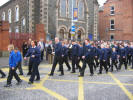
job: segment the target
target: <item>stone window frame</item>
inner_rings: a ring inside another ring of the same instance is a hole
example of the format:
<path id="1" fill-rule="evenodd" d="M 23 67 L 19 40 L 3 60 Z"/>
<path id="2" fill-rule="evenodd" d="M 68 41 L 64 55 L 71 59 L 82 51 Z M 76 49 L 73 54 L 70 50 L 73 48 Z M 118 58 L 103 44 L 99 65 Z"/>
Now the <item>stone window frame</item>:
<path id="1" fill-rule="evenodd" d="M 16 5 L 15 8 L 15 22 L 18 22 L 19 21 L 19 17 L 20 15 L 19 16 L 20 12 L 19 14 L 20 9 L 19 11 L 19 5 Z M 18 14 L 17 16 L 16 8 L 18 8 Z"/>
<path id="2" fill-rule="evenodd" d="M 115 7 L 116 6 L 112 5 L 110 7 L 110 14 L 111 16 L 115 15 Z M 113 11 L 112 9 L 113 6 Z M 112 12 L 113 12 L 113 13 L 112 14 Z"/>
<path id="3" fill-rule="evenodd" d="M 19 33 L 19 26 L 16 26 L 15 29 L 15 33 Z"/>
<path id="4" fill-rule="evenodd" d="M 26 18 L 23 16 L 21 20 L 21 32 L 24 32 L 25 32 L 26 28 Z M 24 21 L 25 21 L 25 22 L 24 23 Z M 23 31 L 23 30 L 24 30 L 25 31 Z"/>
<path id="5" fill-rule="evenodd" d="M 2 16 L 2 21 L 5 21 L 6 18 L 4 17 L 6 17 L 5 12 L 6 11 L 3 11 Z"/>
<path id="6" fill-rule="evenodd" d="M 110 30 L 115 30 L 115 19 L 114 19 L 110 19 Z M 113 20 L 114 22 L 114 23 L 113 25 L 111 21 Z M 114 28 L 111 27 L 114 26 Z"/>
<path id="7" fill-rule="evenodd" d="M 10 8 L 8 11 L 8 19 L 9 23 L 12 23 L 12 10 Z M 10 15 L 9 16 L 9 14 L 10 14 Z"/>

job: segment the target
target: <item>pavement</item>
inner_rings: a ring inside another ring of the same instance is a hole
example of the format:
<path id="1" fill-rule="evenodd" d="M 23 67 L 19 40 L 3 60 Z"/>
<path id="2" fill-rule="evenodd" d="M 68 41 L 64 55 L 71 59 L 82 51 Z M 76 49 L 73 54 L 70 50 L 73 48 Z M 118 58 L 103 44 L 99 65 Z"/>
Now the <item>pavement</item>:
<path id="1" fill-rule="evenodd" d="M 59 76 L 60 72 L 57 72 L 58 68 L 58 64 L 53 77 L 49 76 L 48 75 L 51 69 L 52 65 L 45 62 L 40 64 L 39 69 L 41 77 L 41 81 L 37 82 L 34 82 L 33 86 L 28 84 L 29 76 L 26 75 L 28 71 L 27 70 L 27 66 L 23 66 L 24 74 L 24 76 L 20 76 L 23 81 L 21 85 L 17 86 L 16 84 L 17 82 L 14 78 L 12 82 L 12 87 L 8 88 L 6 88 L 2 87 L 6 84 L 6 78 L 2 79 L 0 79 L 0 100 L 133 100 L 133 69 L 130 69 L 130 65 L 126 71 L 124 68 L 120 71 L 119 72 L 115 71 L 111 73 L 110 71 L 107 75 L 104 70 L 102 75 L 97 75 L 98 69 L 95 71 L 95 75 L 91 77 L 89 72 L 89 68 L 87 66 L 86 70 L 85 75 L 83 78 L 78 76 L 79 74 L 77 69 L 77 73 L 73 74 L 68 71 L 67 70 L 66 66 L 64 64 L 65 75 L 63 76 Z M 7 74 L 8 74 L 8 68 L 6 67 L 2 67 L 4 68 L 0 68 Z"/>

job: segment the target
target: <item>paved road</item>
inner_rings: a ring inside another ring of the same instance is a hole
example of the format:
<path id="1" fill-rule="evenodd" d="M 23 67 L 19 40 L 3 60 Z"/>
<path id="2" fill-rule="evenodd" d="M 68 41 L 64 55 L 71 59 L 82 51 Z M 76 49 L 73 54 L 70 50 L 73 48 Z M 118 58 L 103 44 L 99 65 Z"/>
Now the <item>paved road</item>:
<path id="1" fill-rule="evenodd" d="M 85 73 L 85 77 L 84 78 L 80 78 L 78 77 L 78 73 L 74 74 L 69 73 L 65 67 L 65 75 L 61 77 L 62 76 L 58 76 L 59 74 L 59 72 L 57 72 L 58 68 L 56 68 L 55 74 L 53 77 L 49 77 L 48 74 L 50 71 L 52 65 L 42 63 L 39 67 L 40 72 L 41 76 L 41 80 L 40 82 L 36 82 L 32 85 L 27 84 L 29 77 L 30 76 L 26 76 L 27 71 L 27 67 L 25 66 L 23 66 L 24 74 L 25 72 L 24 76 L 20 76 L 23 81 L 21 85 L 19 86 L 15 86 L 16 82 L 14 79 L 12 83 L 14 85 L 13 86 L 9 88 L 5 88 L 3 87 L 6 83 L 6 79 L 0 79 L 0 100 L 133 100 L 133 70 L 129 68 L 130 69 L 126 70 L 122 69 L 121 71 L 117 72 L 115 71 L 112 73 L 109 72 L 108 74 L 103 73 L 102 75 L 97 75 L 98 69 L 97 70 L 95 73 L 95 75 L 91 77 L 89 75 L 89 71 L 88 66 Z M 8 69 L 8 68 L 2 68 L 2 69 L 7 75 Z"/>

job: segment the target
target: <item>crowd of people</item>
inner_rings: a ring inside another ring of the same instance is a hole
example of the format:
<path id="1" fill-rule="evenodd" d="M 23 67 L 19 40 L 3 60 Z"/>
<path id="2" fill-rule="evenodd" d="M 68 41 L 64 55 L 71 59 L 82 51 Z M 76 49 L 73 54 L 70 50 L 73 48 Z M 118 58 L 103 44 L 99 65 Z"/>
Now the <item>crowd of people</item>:
<path id="1" fill-rule="evenodd" d="M 83 77 L 86 67 L 87 64 L 90 70 L 90 76 L 94 76 L 94 71 L 99 70 L 98 74 L 102 74 L 103 73 L 103 69 L 104 67 L 106 73 L 110 72 L 108 71 L 114 72 L 114 66 L 116 71 L 117 71 L 121 70 L 123 63 L 126 71 L 130 65 L 133 70 L 133 42 L 113 41 L 90 41 L 86 38 L 85 41 L 81 42 L 73 40 L 71 41 L 65 40 L 61 40 L 61 42 L 57 36 L 54 41 L 55 42 L 51 41 L 44 43 L 44 39 L 40 39 L 40 41 L 32 41 L 30 38 L 28 42 L 24 42 L 23 46 L 22 47 L 22 56 L 21 53 L 15 46 L 15 50 L 13 45 L 8 45 L 8 49 L 10 53 L 9 60 L 9 72 L 7 80 L 7 85 L 6 83 L 5 87 L 10 87 L 11 85 L 11 81 L 13 77 L 14 76 L 18 82 L 17 85 L 19 85 L 22 81 L 16 72 L 17 69 L 19 69 L 20 75 L 24 75 L 22 68 L 22 57 L 23 54 L 23 59 L 24 65 L 28 66 L 28 71 L 27 75 L 30 75 L 29 82 L 27 83 L 32 84 L 36 81 L 40 81 L 40 77 L 39 70 L 38 68 L 40 63 L 43 61 L 44 53 L 46 50 L 46 55 L 45 53 L 46 59 L 51 65 L 52 63 L 52 68 L 50 73 L 49 76 L 53 76 L 57 64 L 59 64 L 58 70 L 60 73 L 59 77 L 64 75 L 64 63 L 65 63 L 68 70 L 69 71 L 71 71 L 71 73 L 76 73 L 77 69 L 79 73 L 79 77 Z M 2 78 L 6 77 L 5 73 L 0 70 L 1 75 L 2 73 Z M 70 66 L 70 62 L 71 60 L 72 64 Z"/>

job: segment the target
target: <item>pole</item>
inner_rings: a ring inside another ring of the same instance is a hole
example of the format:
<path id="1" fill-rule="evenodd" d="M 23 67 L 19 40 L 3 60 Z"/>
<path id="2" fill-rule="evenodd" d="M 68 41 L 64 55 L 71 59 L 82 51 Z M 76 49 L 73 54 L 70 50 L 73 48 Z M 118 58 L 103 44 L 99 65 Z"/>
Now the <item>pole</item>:
<path id="1" fill-rule="evenodd" d="M 71 22 L 71 26 L 75 25 L 74 24 L 73 19 L 73 12 L 74 14 L 73 10 L 74 6 L 73 5 L 73 0 L 72 1 L 72 15 Z M 73 40 L 73 38 L 74 38 L 72 34 L 71 35 L 71 40 Z"/>

